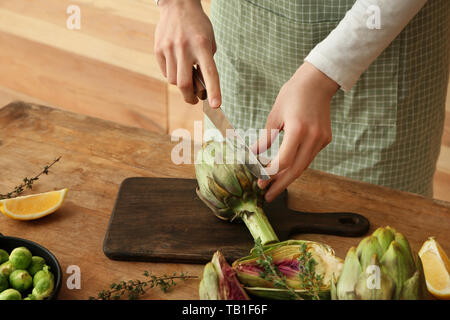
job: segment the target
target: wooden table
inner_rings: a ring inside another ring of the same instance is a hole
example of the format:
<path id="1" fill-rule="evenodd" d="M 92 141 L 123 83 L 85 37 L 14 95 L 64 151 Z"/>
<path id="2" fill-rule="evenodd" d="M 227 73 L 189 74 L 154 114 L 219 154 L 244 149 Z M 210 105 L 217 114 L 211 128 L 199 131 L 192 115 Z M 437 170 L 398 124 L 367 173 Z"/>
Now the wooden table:
<path id="1" fill-rule="evenodd" d="M 52 108 L 18 102 L 0 109 L 0 165 L 2 172 L 0 183 L 0 193 L 9 192 L 25 177 L 30 177 L 39 172 L 43 166 L 62 154 L 62 160 L 51 168 L 49 176 L 44 176 L 34 186 L 32 192 L 43 192 L 64 188 L 70 188 L 64 205 L 58 212 L 39 220 L 23 222 L 10 219 L 5 216 L 0 216 L 0 232 L 6 235 L 22 237 L 38 242 L 53 252 L 59 260 L 65 273 L 60 299 L 85 299 L 114 282 L 142 277 L 143 270 L 148 270 L 158 274 L 178 272 L 187 272 L 194 275 L 201 275 L 202 265 L 165 264 L 111 261 L 102 253 L 102 244 L 119 185 L 127 177 L 135 176 L 195 178 L 193 165 L 174 165 L 169 158 L 173 144 L 169 136 L 154 133 Z M 406 235 L 416 252 L 429 236 L 435 236 L 447 252 L 450 252 L 450 203 L 424 198 L 419 196 L 346 179 L 308 169 L 289 189 L 291 208 L 309 211 L 353 211 L 365 215 L 372 223 L 371 231 L 381 225 L 391 225 Z M 157 290 L 152 290 L 144 297 L 150 299 L 197 299 L 198 280 L 190 280 L 177 286 L 172 292 L 165 294 Z M 326 242 L 331 245 L 342 258 L 350 246 L 358 243 L 360 239 L 318 235 L 302 235 L 296 237 Z M 78 265 L 81 270 L 81 290 L 70 290 L 65 286 L 68 275 L 65 271 L 69 265 Z"/>

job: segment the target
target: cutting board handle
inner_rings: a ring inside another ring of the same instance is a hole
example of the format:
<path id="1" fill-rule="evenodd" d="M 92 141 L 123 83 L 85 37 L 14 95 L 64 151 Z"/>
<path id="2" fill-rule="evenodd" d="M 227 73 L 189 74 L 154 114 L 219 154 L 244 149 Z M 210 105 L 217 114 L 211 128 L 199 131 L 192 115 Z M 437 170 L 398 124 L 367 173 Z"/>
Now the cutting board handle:
<path id="1" fill-rule="evenodd" d="M 370 224 L 367 218 L 358 213 L 346 212 L 310 212 L 296 211 L 288 208 L 287 203 L 288 193 L 286 189 L 273 203 L 266 203 L 265 210 L 274 228 L 280 239 L 290 239 L 292 235 L 309 233 L 318 234 L 325 234 L 349 237 L 357 237 L 365 235 L 369 230 Z"/>
<path id="2" fill-rule="evenodd" d="M 298 212 L 289 209 L 290 213 L 288 217 L 292 226 L 290 230 L 290 235 L 302 233 L 309 233 L 326 234 L 350 237 L 356 237 L 365 235 L 368 231 L 370 227 L 369 221 L 362 215 L 355 213 L 346 212 L 324 213 Z"/>

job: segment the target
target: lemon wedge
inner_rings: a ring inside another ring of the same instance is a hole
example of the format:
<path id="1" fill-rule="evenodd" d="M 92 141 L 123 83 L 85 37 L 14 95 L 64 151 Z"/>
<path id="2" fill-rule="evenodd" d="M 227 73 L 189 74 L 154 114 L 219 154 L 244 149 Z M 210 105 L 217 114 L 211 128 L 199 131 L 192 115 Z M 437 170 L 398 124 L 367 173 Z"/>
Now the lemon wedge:
<path id="1" fill-rule="evenodd" d="M 40 218 L 50 214 L 59 209 L 62 205 L 66 196 L 68 189 L 62 189 L 62 190 L 25 196 L 2 200 L 0 202 L 0 211 L 5 215 L 13 219 L 20 220 L 31 220 Z"/>
<path id="2" fill-rule="evenodd" d="M 450 299 L 450 263 L 447 255 L 437 241 L 433 238 L 429 238 L 423 245 L 419 252 L 419 256 L 422 262 L 424 270 L 427 287 L 429 292 L 438 299 Z"/>

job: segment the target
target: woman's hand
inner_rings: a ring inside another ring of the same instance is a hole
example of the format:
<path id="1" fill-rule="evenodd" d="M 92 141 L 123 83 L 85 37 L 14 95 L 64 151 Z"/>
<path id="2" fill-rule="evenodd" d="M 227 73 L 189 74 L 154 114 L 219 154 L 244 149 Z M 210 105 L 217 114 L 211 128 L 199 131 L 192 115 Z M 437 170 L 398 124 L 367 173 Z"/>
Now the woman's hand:
<path id="1" fill-rule="evenodd" d="M 164 75 L 168 80 L 169 83 L 176 85 L 181 91 L 186 102 L 193 104 L 197 103 L 198 99 L 194 94 L 192 75 L 192 68 L 194 64 L 199 64 L 207 89 L 209 102 L 211 106 L 216 108 L 220 106 L 221 102 L 221 97 L 218 73 L 213 58 L 216 48 L 213 30 L 210 20 L 204 12 L 201 6 L 200 0 L 160 0 L 159 4 L 160 8 L 160 19 L 155 32 L 155 51 L 158 63 Z"/>
<path id="2" fill-rule="evenodd" d="M 256 153 L 264 152 L 275 138 L 280 130 L 284 130 L 284 136 L 278 154 L 267 166 L 267 170 L 271 176 L 271 180 L 259 180 L 258 184 L 263 189 L 270 185 L 265 195 L 266 201 L 270 202 L 298 177 L 302 174 L 319 152 L 331 142 L 332 137 L 330 117 L 330 103 L 333 96 L 339 87 L 337 83 L 328 77 L 306 61 L 296 72 L 290 80 L 283 85 L 268 117 L 266 125 L 267 134 L 259 138 Z"/>

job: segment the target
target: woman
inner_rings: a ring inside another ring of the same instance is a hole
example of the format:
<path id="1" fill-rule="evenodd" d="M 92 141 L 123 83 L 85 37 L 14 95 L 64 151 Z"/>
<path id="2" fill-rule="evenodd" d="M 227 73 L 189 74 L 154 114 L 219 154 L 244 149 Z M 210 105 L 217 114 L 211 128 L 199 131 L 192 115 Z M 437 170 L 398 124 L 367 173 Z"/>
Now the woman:
<path id="1" fill-rule="evenodd" d="M 161 18 L 156 30 L 155 51 L 162 70 L 170 83 L 178 86 L 188 103 L 197 103 L 192 87 L 192 65 L 198 62 L 204 75 L 211 107 L 221 107 L 235 127 L 241 129 L 262 128 L 282 130 L 284 135 L 278 154 L 272 162 L 280 169 L 272 178 L 265 198 L 270 202 L 308 167 L 401 190 L 432 196 L 432 179 L 439 153 L 445 113 L 445 103 L 449 66 L 449 24 L 450 4 L 448 0 L 288 0 L 212 0 L 211 23 L 203 11 L 199 0 L 160 0 Z M 270 142 L 276 137 L 269 134 L 260 140 Z M 268 182 L 260 181 L 260 187 L 267 187 Z"/>

